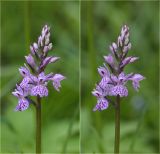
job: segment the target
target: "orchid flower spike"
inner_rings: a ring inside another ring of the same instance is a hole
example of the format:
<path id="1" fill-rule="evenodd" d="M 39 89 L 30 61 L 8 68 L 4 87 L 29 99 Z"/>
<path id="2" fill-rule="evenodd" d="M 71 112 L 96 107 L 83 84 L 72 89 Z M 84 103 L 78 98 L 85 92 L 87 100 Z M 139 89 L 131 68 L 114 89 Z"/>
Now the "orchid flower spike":
<path id="1" fill-rule="evenodd" d="M 111 53 L 106 56 L 103 57 L 105 61 L 108 66 L 108 68 L 105 64 L 104 67 L 100 67 L 99 66 L 98 71 L 101 77 L 101 81 L 97 84 L 95 89 L 91 92 L 97 99 L 97 103 L 93 110 L 93 111 L 100 110 L 98 111 L 104 110 L 108 108 L 110 102 L 108 98 L 110 96 L 117 96 L 124 97 L 128 96 L 128 90 L 126 86 L 127 81 L 132 81 L 133 88 L 134 88 L 137 92 L 140 87 L 139 82 L 144 79 L 146 78 L 141 75 L 142 74 L 133 74 L 135 73 L 125 74 L 124 72 L 124 68 L 129 64 L 134 62 L 139 58 L 131 56 L 127 57 L 128 52 L 131 48 L 131 44 L 129 38 L 129 27 L 125 25 L 121 28 L 121 32 L 119 36 L 118 35 L 117 43 L 113 42 L 110 46 L 110 51 Z"/>
<path id="2" fill-rule="evenodd" d="M 61 86 L 61 81 L 65 79 L 64 75 L 59 74 L 49 73 L 50 74 L 45 74 L 45 70 L 47 66 L 51 63 L 53 63 L 60 59 L 59 58 L 59 57 L 52 56 L 48 56 L 49 51 L 52 49 L 52 44 L 50 41 L 50 28 L 46 24 L 42 29 L 41 35 L 38 37 L 38 41 L 30 46 L 30 52 L 31 53 L 26 56 L 25 55 L 26 62 L 25 66 L 20 67 L 19 70 L 20 73 L 23 78 L 19 85 L 18 84 L 15 90 L 15 91 L 11 93 L 18 98 L 18 104 L 16 107 L 15 111 L 23 111 L 27 109 L 32 101 L 31 100 L 30 96 L 35 96 L 44 97 L 48 96 L 48 89 L 47 87 L 49 82 L 51 81 L 55 90 L 59 91 Z"/>

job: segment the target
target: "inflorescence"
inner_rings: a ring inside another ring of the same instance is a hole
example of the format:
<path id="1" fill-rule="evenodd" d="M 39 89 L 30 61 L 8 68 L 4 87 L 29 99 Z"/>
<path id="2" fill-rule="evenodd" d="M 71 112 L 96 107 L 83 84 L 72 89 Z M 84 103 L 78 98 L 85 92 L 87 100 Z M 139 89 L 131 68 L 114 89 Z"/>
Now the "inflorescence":
<path id="1" fill-rule="evenodd" d="M 44 71 L 48 64 L 56 62 L 59 58 L 60 57 L 48 56 L 48 52 L 53 49 L 52 48 L 52 43 L 50 43 L 50 29 L 51 28 L 46 25 L 45 25 L 42 30 L 41 34 L 38 39 L 38 42 L 30 46 L 30 54 L 27 56 L 25 56 L 26 62 L 28 64 L 24 64 L 24 66 L 19 68 L 19 71 L 23 78 L 23 79 L 20 84 L 18 84 L 17 83 L 15 91 L 11 93 L 18 98 L 18 104 L 15 109 L 15 111 L 23 111 L 27 109 L 32 101 L 30 97 L 31 96 L 35 96 L 44 97 L 48 96 L 48 90 L 47 86 L 49 81 L 51 81 L 55 90 L 59 91 L 59 89 L 61 86 L 60 81 L 66 78 L 63 75 L 59 74 L 52 74 L 54 73 L 45 74 Z"/>
<path id="2" fill-rule="evenodd" d="M 135 57 L 131 56 L 127 57 L 128 52 L 131 48 L 131 44 L 129 38 L 129 29 L 130 28 L 125 25 L 121 28 L 121 33 L 118 37 L 117 43 L 113 42 L 111 46 L 110 47 L 110 52 L 111 52 L 108 56 L 104 56 L 105 62 L 107 63 L 107 67 L 105 63 L 103 67 L 99 67 L 98 70 L 99 73 L 102 78 L 100 82 L 96 84 L 96 88 L 92 91 L 92 93 L 97 99 L 97 103 L 93 110 L 94 111 L 98 110 L 100 111 L 108 108 L 109 102 L 110 102 L 108 96 L 117 96 L 124 97 L 128 96 L 128 90 L 126 86 L 126 84 L 130 79 L 132 82 L 133 88 L 137 91 L 140 86 L 138 82 L 144 79 L 145 79 L 142 75 L 133 73 L 127 74 L 124 73 L 124 69 L 128 64 L 132 63 L 138 59 L 138 57 Z"/>

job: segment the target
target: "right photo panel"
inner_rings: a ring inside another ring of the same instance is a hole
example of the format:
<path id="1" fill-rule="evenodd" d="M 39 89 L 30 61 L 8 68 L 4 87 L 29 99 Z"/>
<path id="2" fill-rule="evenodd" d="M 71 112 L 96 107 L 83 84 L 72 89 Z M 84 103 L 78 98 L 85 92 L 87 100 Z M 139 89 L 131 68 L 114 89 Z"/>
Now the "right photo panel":
<path id="1" fill-rule="evenodd" d="M 159 50 L 159 38 L 158 34 L 159 30 L 159 2 L 157 1 L 102 1 L 81 1 L 81 84 L 81 99 L 80 118 L 81 128 L 80 147 L 81 153 L 159 153 L 159 120 L 158 87 L 159 79 L 157 74 L 159 74 L 158 64 Z"/>

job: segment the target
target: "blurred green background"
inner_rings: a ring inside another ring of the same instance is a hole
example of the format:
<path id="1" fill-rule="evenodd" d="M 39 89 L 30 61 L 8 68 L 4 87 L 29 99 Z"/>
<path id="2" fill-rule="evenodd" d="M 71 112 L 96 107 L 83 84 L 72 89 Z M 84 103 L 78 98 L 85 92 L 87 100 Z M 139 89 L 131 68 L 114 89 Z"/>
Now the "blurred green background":
<path id="1" fill-rule="evenodd" d="M 34 42 L 36 42 L 43 26 L 47 23 L 51 28 L 51 40 L 53 43 L 53 51 L 50 51 L 50 55 L 61 57 L 61 59 L 57 62 L 48 66 L 47 72 L 61 73 L 68 78 L 62 82 L 62 87 L 60 93 L 54 90 L 51 83 L 49 89 L 49 97 L 42 99 L 42 151 L 46 153 L 79 153 L 79 87 L 78 83 L 79 79 L 79 11 L 79 2 L 73 1 L 60 2 L 56 1 L 52 2 L 29 2 L 3 1 L 1 8 L 1 66 L 1 123 L 1 149 L 2 153 L 25 153 L 23 152 L 32 153 L 35 151 L 35 110 L 32 105 L 27 111 L 21 112 L 14 112 L 14 109 L 17 104 L 17 100 L 11 93 L 14 89 L 16 83 L 22 79 L 17 69 L 24 64 L 24 56 L 29 53 L 29 45 Z"/>
<path id="2" fill-rule="evenodd" d="M 145 76 L 147 80 L 143 80 L 140 84 L 141 87 L 138 93 L 134 91 L 130 83 L 128 83 L 129 93 L 129 97 L 121 99 L 121 144 L 120 148 L 122 153 L 159 153 L 159 106 L 158 97 L 159 93 L 158 89 L 159 83 L 159 66 L 158 62 L 159 54 L 159 20 L 158 16 L 159 12 L 159 1 L 129 1 L 131 2 L 123 1 L 97 1 L 91 2 L 82 1 L 81 6 L 81 75 L 81 91 L 82 95 L 81 100 L 81 142 L 82 152 L 86 153 L 93 152 L 105 153 L 106 152 L 112 153 L 114 148 L 114 109 L 111 104 L 108 109 L 102 112 L 92 112 L 93 107 L 96 105 L 96 98 L 91 94 L 96 82 L 100 81 L 100 77 L 97 71 L 97 67 L 102 66 L 104 62 L 103 56 L 109 54 L 109 46 L 112 42 L 116 41 L 121 29 L 122 25 L 127 24 L 130 28 L 130 37 L 132 45 L 132 48 L 128 55 L 137 56 L 141 58 L 136 62 L 127 66 L 126 71 L 128 73 L 130 72 L 139 73 Z"/>
<path id="3" fill-rule="evenodd" d="M 24 64 L 24 56 L 29 53 L 29 45 L 36 41 L 44 24 L 51 26 L 51 38 L 55 49 L 49 54 L 61 57 L 60 61 L 50 65 L 47 70 L 47 72 L 51 71 L 65 75 L 68 78 L 62 82 L 61 93 L 54 91 L 52 86 L 49 87 L 49 97 L 43 99 L 42 106 L 43 120 L 42 124 L 43 152 L 48 153 L 79 153 L 81 149 L 81 153 L 112 153 L 114 145 L 114 109 L 111 105 L 108 109 L 102 112 L 93 112 L 92 110 L 96 103 L 96 99 L 91 93 L 96 84 L 100 79 L 97 68 L 103 64 L 103 55 L 109 54 L 109 45 L 117 39 L 122 25 L 127 24 L 130 28 L 130 32 L 132 48 L 128 55 L 138 56 L 140 59 L 126 68 L 127 73 L 131 72 L 140 73 L 144 75 L 147 79 L 140 83 L 141 87 L 139 93 L 135 92 L 129 82 L 129 96 L 121 100 L 121 153 L 159 153 L 159 106 L 158 98 L 159 92 L 158 88 L 159 78 L 159 65 L 158 61 L 159 55 L 158 49 L 159 41 L 159 25 L 158 21 L 159 5 L 158 1 L 151 2 L 143 1 L 93 1 L 73 1 L 19 2 L 1 2 L 1 95 L 1 149 L 2 153 L 22 153 L 26 152 L 30 153 L 35 151 L 35 112 L 33 107 L 23 112 L 15 112 L 13 111 L 17 103 L 17 99 L 11 95 L 16 83 L 22 79 L 17 69 Z M 81 84 L 81 96 L 79 96 L 79 84 Z M 81 106 L 79 109 L 79 100 L 81 100 Z M 79 69 L 79 62 L 82 64 Z M 81 48 L 78 47 L 81 43 Z M 81 80 L 79 83 L 79 76 Z"/>

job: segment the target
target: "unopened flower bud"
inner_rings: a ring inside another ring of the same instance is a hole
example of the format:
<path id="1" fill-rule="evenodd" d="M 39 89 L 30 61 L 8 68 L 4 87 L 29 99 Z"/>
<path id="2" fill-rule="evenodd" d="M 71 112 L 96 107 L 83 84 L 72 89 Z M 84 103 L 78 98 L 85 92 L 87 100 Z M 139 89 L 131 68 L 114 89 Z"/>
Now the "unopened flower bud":
<path id="1" fill-rule="evenodd" d="M 34 59 L 30 53 L 27 57 L 26 55 L 25 58 L 28 64 L 33 68 L 35 67 L 35 63 Z"/>
<path id="2" fill-rule="evenodd" d="M 126 53 L 127 53 L 129 49 L 128 50 L 128 46 L 126 46 L 123 48 L 123 52 Z"/>
<path id="3" fill-rule="evenodd" d="M 125 66 L 130 63 L 132 63 L 138 59 L 138 57 L 126 57 L 122 62 L 122 64 L 120 66 L 121 68 Z"/>
<path id="4" fill-rule="evenodd" d="M 33 43 L 33 46 L 35 50 L 38 50 L 38 44 L 37 43 Z"/>
<path id="5" fill-rule="evenodd" d="M 49 40 L 48 36 L 45 40 L 45 45 L 48 45 L 50 40 Z"/>
<path id="6" fill-rule="evenodd" d="M 112 44 L 113 49 L 116 51 L 117 49 L 117 45 L 114 41 Z"/>
<path id="7" fill-rule="evenodd" d="M 48 32 L 49 34 L 50 28 L 50 26 L 49 28 L 46 24 L 42 30 L 42 36 L 45 36 Z"/>
<path id="8" fill-rule="evenodd" d="M 48 46 L 45 46 L 43 50 L 45 54 L 46 53 L 49 51 Z"/>
<path id="9" fill-rule="evenodd" d="M 125 53 L 127 53 L 131 48 L 131 43 L 130 43 L 126 46 L 124 46 L 123 51 Z"/>
<path id="10" fill-rule="evenodd" d="M 35 51 L 33 47 L 31 46 L 30 45 L 30 50 L 33 55 L 35 55 Z"/>
<path id="11" fill-rule="evenodd" d="M 124 43 L 126 46 L 129 42 L 129 38 L 126 38 Z"/>
<path id="12" fill-rule="evenodd" d="M 38 46 L 41 46 L 42 38 L 43 37 L 39 36 L 38 41 Z"/>
<path id="13" fill-rule="evenodd" d="M 112 56 L 113 55 L 107 55 L 109 56 L 104 56 L 105 61 L 110 65 L 113 66 L 114 62 L 114 60 Z"/>
<path id="14" fill-rule="evenodd" d="M 122 40 L 120 36 L 118 38 L 118 46 L 121 47 L 122 47 Z"/>
<path id="15" fill-rule="evenodd" d="M 109 47 L 110 51 L 114 54 L 114 50 L 111 44 Z"/>
<path id="16" fill-rule="evenodd" d="M 131 48 L 131 43 L 129 43 L 128 46 L 128 50 L 132 49 Z"/>
<path id="17" fill-rule="evenodd" d="M 52 43 L 51 42 L 48 46 L 48 49 L 51 50 L 53 46 L 52 47 Z"/>
<path id="18" fill-rule="evenodd" d="M 40 67 L 41 69 L 45 69 L 46 66 L 50 63 L 56 62 L 56 61 L 60 59 L 60 57 L 55 57 L 49 56 L 51 57 L 46 57 L 43 61 L 41 66 Z"/>

